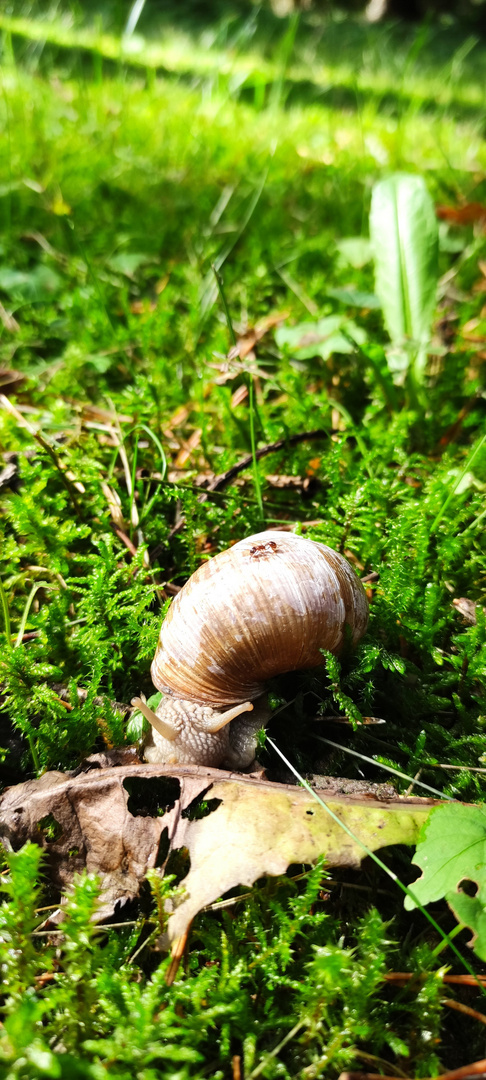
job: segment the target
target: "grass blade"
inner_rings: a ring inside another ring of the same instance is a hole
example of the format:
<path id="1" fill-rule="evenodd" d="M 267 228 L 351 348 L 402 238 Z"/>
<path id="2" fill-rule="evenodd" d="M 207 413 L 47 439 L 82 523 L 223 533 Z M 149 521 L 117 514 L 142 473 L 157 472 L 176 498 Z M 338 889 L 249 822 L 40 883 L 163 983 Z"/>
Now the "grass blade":
<path id="1" fill-rule="evenodd" d="M 0 577 L 0 601 L 3 613 L 7 648 L 11 648 L 11 626 L 9 609 L 7 596 Z"/>

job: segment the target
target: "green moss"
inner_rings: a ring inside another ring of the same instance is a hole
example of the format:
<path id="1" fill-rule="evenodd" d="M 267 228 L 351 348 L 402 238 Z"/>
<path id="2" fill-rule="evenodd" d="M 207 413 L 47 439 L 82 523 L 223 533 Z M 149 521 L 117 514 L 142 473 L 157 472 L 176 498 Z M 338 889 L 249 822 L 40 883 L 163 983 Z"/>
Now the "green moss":
<path id="1" fill-rule="evenodd" d="M 126 8 L 114 2 L 93 23 L 90 5 L 63 4 L 55 10 L 17 0 L 0 20 L 2 59 L 0 194 L 0 367 L 19 371 L 24 381 L 6 391 L 28 427 L 6 408 L 0 411 L 0 448 L 12 473 L 0 486 L 0 574 L 5 595 L 0 637 L 2 778 L 11 785 L 47 768 L 73 768 L 85 754 L 135 738 L 126 709 L 134 694 L 152 692 L 149 669 L 163 615 L 175 590 L 204 559 L 254 531 L 268 525 L 295 527 L 347 554 L 367 583 L 372 600 L 369 632 L 355 653 L 329 660 L 327 671 L 281 678 L 271 689 L 279 706 L 270 733 L 301 770 L 383 782 L 387 765 L 465 802 L 485 799 L 482 761 L 486 754 L 484 486 L 486 482 L 482 348 L 484 232 L 476 225 L 440 224 L 440 299 L 423 404 L 413 410 L 387 367 L 387 341 L 366 242 L 371 186 L 392 169 L 422 173 L 436 203 L 484 202 L 483 43 L 455 27 L 368 26 L 356 20 L 302 13 L 298 25 L 265 9 L 146 6 L 140 28 L 146 43 L 119 51 Z M 410 1075 L 430 1075 L 460 1064 L 464 1039 L 450 1020 L 443 1026 L 431 928 L 414 923 L 368 868 L 358 881 L 370 890 L 328 889 L 317 870 L 299 887 L 286 879 L 262 883 L 249 902 L 199 918 L 185 971 L 169 991 L 150 922 L 98 933 L 89 921 L 96 904 L 96 884 L 83 878 L 74 890 L 59 952 L 31 933 L 37 922 L 39 857 L 29 848 L 11 857 L 12 890 L 4 910 L 1 937 L 5 980 L 2 1076 L 14 1076 L 233 1078 L 232 1056 L 241 1058 L 245 1077 L 335 1076 L 337 1068 L 379 1068 L 363 1055 L 377 1055 Z M 311 351 L 269 329 L 247 358 L 227 361 L 230 340 L 211 264 L 217 264 L 237 335 L 270 314 L 286 312 L 286 329 L 310 322 L 340 328 L 340 342 Z M 214 493 L 200 485 L 252 453 L 251 418 L 257 447 L 304 432 L 323 433 L 260 459 L 256 486 L 251 467 Z M 385 724 L 331 728 L 331 740 L 364 755 L 360 760 L 316 741 L 336 714 L 380 718 Z M 430 973 L 407 989 L 389 988 L 382 977 L 387 967 Z M 476 606 L 476 623 L 466 622 L 452 601 L 465 597 Z M 280 767 L 263 739 L 259 756 L 270 772 Z M 409 857 L 394 851 L 393 866 L 408 881 Z M 253 378 L 253 411 L 244 392 Z"/>

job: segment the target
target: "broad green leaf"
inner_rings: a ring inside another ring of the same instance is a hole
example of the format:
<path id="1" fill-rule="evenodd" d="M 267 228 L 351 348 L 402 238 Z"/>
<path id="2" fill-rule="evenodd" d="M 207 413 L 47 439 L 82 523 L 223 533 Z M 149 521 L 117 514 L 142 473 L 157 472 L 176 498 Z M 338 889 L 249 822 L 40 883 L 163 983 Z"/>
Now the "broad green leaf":
<path id="1" fill-rule="evenodd" d="M 84 358 L 84 363 L 93 367 L 99 374 L 105 373 L 110 367 L 113 361 L 112 355 L 105 355 L 93 353 L 91 354 L 87 354 Z"/>
<path id="2" fill-rule="evenodd" d="M 39 264 L 30 271 L 24 272 L 6 267 L 0 267 L 0 290 L 6 292 L 14 299 L 30 302 L 37 302 L 49 300 L 61 288 L 62 280 L 57 272 L 44 264 Z"/>
<path id="3" fill-rule="evenodd" d="M 438 227 L 432 200 L 424 181 L 420 176 L 398 173 L 374 185 L 372 196 L 370 218 L 370 234 L 375 260 L 375 288 L 382 305 L 386 328 L 394 346 L 408 345 L 409 359 L 413 364 L 418 381 L 422 380 L 426 357 L 426 346 L 430 336 L 431 324 L 436 298 L 438 267 Z"/>
<path id="4" fill-rule="evenodd" d="M 141 266 L 154 261 L 150 256 L 144 253 L 123 251 L 113 255 L 107 259 L 107 266 L 112 270 L 133 279 L 137 271 Z"/>
<path id="5" fill-rule="evenodd" d="M 352 288 L 328 288 L 326 291 L 326 296 L 333 298 L 348 306 L 353 306 L 363 308 L 375 309 L 381 307 L 380 301 L 375 294 L 366 292 Z"/>
<path id="6" fill-rule="evenodd" d="M 473 946 L 480 959 L 486 959 L 486 806 L 449 803 L 434 808 L 425 822 L 418 840 L 416 852 L 412 861 L 422 869 L 422 876 L 409 887 L 421 905 L 445 898 L 459 921 L 470 927 L 474 931 Z M 473 882 L 477 888 L 476 895 L 470 896 L 459 886 L 466 881 Z M 406 896 L 405 907 L 410 909 L 415 906 L 410 898 Z"/>
<path id="7" fill-rule="evenodd" d="M 485 894 L 483 890 L 481 895 L 470 896 L 460 889 L 454 893 L 447 894 L 445 898 L 459 923 L 463 924 L 473 930 L 473 937 L 469 943 L 480 959 L 486 960 L 486 919 Z"/>
<path id="8" fill-rule="evenodd" d="M 279 327 L 274 336 L 279 347 L 286 345 L 291 349 L 294 356 L 299 359 L 309 359 L 316 356 L 320 356 L 325 360 L 334 353 L 348 354 L 354 351 L 354 342 L 359 345 L 363 345 L 367 341 L 367 336 L 364 330 L 351 320 L 341 315 L 332 315 L 315 322 L 307 322 L 298 324 L 293 327 Z"/>
<path id="9" fill-rule="evenodd" d="M 373 254 L 371 244 L 367 237 L 356 236 L 354 237 L 346 237 L 336 241 L 336 247 L 340 254 L 342 261 L 353 266 L 356 269 L 360 269 L 372 260 Z"/>

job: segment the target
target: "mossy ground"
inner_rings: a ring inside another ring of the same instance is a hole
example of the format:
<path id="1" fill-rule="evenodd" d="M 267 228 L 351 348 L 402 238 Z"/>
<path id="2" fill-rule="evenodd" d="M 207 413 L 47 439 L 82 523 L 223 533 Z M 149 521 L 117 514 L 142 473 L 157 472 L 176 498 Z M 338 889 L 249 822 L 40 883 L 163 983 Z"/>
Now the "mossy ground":
<path id="1" fill-rule="evenodd" d="M 366 239 L 371 185 L 392 169 L 422 173 L 437 204 L 485 203 L 484 43 L 451 24 L 369 26 L 342 13 L 281 18 L 249 4 L 205 10 L 189 5 L 143 12 L 136 36 L 120 42 L 126 15 L 123 4 L 104 8 L 102 25 L 95 9 L 15 3 L 0 19 L 3 44 L 0 105 L 3 153 L 0 162 L 0 365 L 24 377 L 9 398 L 31 429 L 5 408 L 0 413 L 1 448 L 17 471 L 0 492 L 0 570 L 10 627 L 2 626 L 4 783 L 16 783 L 45 768 L 69 768 L 94 749 L 123 742 L 127 728 L 113 704 L 150 690 L 149 667 L 169 589 L 229 542 L 273 524 L 295 526 L 347 553 L 362 576 L 373 575 L 370 632 L 357 652 L 325 675 L 280 681 L 273 690 L 292 703 L 270 730 L 292 762 L 302 770 L 385 781 L 382 762 L 464 801 L 484 798 L 483 758 L 486 754 L 484 489 L 486 484 L 485 403 L 484 220 L 462 226 L 441 223 L 440 289 L 425 407 L 418 412 L 390 379 L 378 345 L 387 345 Z M 407 915 L 373 867 L 326 892 L 314 874 L 304 892 L 284 882 L 263 883 L 239 914 L 206 914 L 196 929 L 187 969 L 169 992 L 157 954 L 139 950 L 146 912 L 135 912 L 136 925 L 95 940 L 72 928 L 61 951 L 31 947 L 26 927 L 24 959 L 13 962 L 25 909 L 36 926 L 35 857 L 12 866 L 17 892 L 4 916 L 4 970 L 11 984 L 2 1070 L 5 1076 L 235 1077 L 239 1057 L 246 1077 L 335 1077 L 343 1067 L 380 1069 L 380 1058 L 411 1076 L 427 1076 L 481 1056 L 481 1040 L 471 1019 L 467 1056 L 460 1024 L 442 1023 L 442 981 L 432 975 L 412 991 L 386 988 L 384 970 L 436 970 L 434 934 L 423 917 Z M 337 316 L 345 337 L 324 355 L 297 357 L 269 331 L 246 360 L 226 361 L 231 340 L 211 264 L 216 263 L 237 334 L 273 313 L 287 312 L 285 326 Z M 222 473 L 252 450 L 251 426 L 258 446 L 317 429 L 325 433 L 264 458 L 221 491 L 200 502 L 201 479 Z M 350 698 L 361 713 L 387 722 L 360 730 L 319 724 L 318 732 L 375 760 L 374 765 L 315 741 L 315 716 L 346 711 Z M 74 907 L 85 930 L 93 899 L 90 882 L 80 884 Z M 465 597 L 477 604 L 477 625 L 467 624 L 451 601 Z M 405 881 L 411 877 L 408 852 L 389 856 Z M 349 345 L 348 320 L 361 329 L 362 349 Z M 447 931 L 453 923 L 445 906 L 434 913 Z M 261 759 L 270 770 L 277 764 L 266 750 Z"/>

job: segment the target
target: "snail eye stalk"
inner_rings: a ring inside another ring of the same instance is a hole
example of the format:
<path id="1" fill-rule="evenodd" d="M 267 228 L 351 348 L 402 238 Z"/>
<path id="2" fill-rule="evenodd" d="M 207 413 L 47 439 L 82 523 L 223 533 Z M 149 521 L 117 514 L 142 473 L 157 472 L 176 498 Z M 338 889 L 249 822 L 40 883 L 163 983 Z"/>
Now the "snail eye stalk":
<path id="1" fill-rule="evenodd" d="M 168 741 L 173 742 L 176 740 L 178 732 L 174 728 L 165 721 L 158 717 L 140 697 L 136 697 L 132 699 L 131 704 L 140 711 L 159 734 Z"/>
<path id="2" fill-rule="evenodd" d="M 244 712 L 252 711 L 254 707 L 249 701 L 234 707 L 222 713 L 217 713 L 206 721 L 198 722 L 198 726 L 207 733 L 213 734 L 218 732 L 232 720 Z"/>

